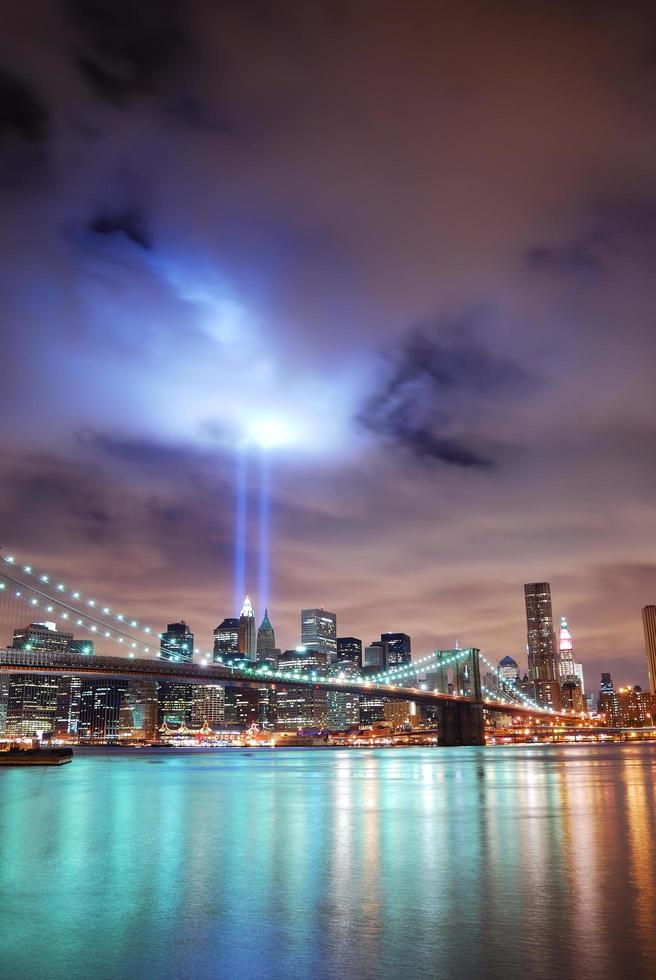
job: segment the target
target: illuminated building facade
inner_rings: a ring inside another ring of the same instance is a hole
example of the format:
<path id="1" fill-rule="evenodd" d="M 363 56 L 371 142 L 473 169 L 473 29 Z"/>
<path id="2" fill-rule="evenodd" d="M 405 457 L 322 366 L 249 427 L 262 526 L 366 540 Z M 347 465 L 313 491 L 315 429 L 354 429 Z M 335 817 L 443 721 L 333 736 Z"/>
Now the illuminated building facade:
<path id="1" fill-rule="evenodd" d="M 189 684 L 158 681 L 158 728 L 165 722 L 171 724 L 191 724 L 193 693 L 193 686 Z M 174 662 L 191 663 L 193 659 L 194 643 L 194 635 L 184 621 L 168 624 L 166 632 L 161 633 L 159 657 L 163 660 Z"/>
<path id="2" fill-rule="evenodd" d="M 337 661 L 347 660 L 361 668 L 362 662 L 362 642 L 359 638 L 353 637 L 337 637 L 336 643 Z"/>
<path id="3" fill-rule="evenodd" d="M 574 660 L 573 642 L 571 632 L 566 617 L 562 617 L 560 621 L 559 640 L 560 664 L 560 675 L 563 680 L 576 680 L 576 674 Z"/>
<path id="4" fill-rule="evenodd" d="M 236 657 L 239 653 L 239 646 L 238 642 L 239 632 L 239 618 L 226 618 L 213 630 L 213 658 L 214 662 L 218 662 Z"/>
<path id="5" fill-rule="evenodd" d="M 360 720 L 360 703 L 358 695 L 345 692 L 328 692 L 327 697 L 327 723 L 329 729 L 342 730 L 358 725 Z M 359 664 L 349 659 L 339 659 L 327 667 L 327 676 L 349 679 L 358 677 L 361 669 Z"/>
<path id="6" fill-rule="evenodd" d="M 264 617 L 257 631 L 256 652 L 258 661 L 274 662 L 276 658 L 275 633 L 268 616 L 268 609 L 265 609 Z"/>
<path id="7" fill-rule="evenodd" d="M 159 704 L 158 699 L 157 682 L 150 680 L 130 679 L 127 683 L 119 713 L 119 737 L 143 740 L 153 740 L 157 738 Z"/>
<path id="8" fill-rule="evenodd" d="M 363 668 L 375 668 L 370 672 L 375 672 L 385 670 L 387 666 L 387 643 L 382 639 L 381 641 L 374 641 L 364 648 L 363 659 Z"/>
<path id="9" fill-rule="evenodd" d="M 39 733 L 56 734 L 59 711 L 67 712 L 67 697 L 72 696 L 72 678 L 36 673 L 32 674 L 10 674 L 6 683 L 7 688 L 6 711 L 4 727 L 7 737 L 34 737 Z M 14 631 L 12 648 L 25 651 L 62 653 L 70 651 L 73 643 L 73 633 L 58 632 L 54 623 L 32 623 L 25 627 Z"/>
<path id="10" fill-rule="evenodd" d="M 647 605 L 642 610 L 642 616 L 649 683 L 651 693 L 656 695 L 656 605 Z"/>
<path id="11" fill-rule="evenodd" d="M 519 679 L 519 665 L 511 656 L 505 656 L 499 661 L 498 670 L 498 674 L 501 680 L 514 685 L 518 683 Z"/>
<path id="12" fill-rule="evenodd" d="M 336 615 L 322 608 L 313 609 L 303 609 L 301 613 L 301 643 L 306 649 L 325 655 L 328 663 L 337 658 L 337 642 Z"/>
<path id="13" fill-rule="evenodd" d="M 601 679 L 598 706 L 599 713 L 605 715 L 607 720 L 615 715 L 618 710 L 618 705 L 617 696 L 612 678 L 610 673 L 605 672 L 601 674 Z"/>
<path id="14" fill-rule="evenodd" d="M 214 729 L 223 724 L 225 719 L 225 690 L 223 685 L 193 685 L 191 720 L 192 727 L 201 728 L 205 723 Z"/>
<path id="15" fill-rule="evenodd" d="M 256 659 L 257 648 L 256 646 L 257 640 L 254 613 L 250 598 L 246 595 L 240 614 L 239 620 L 238 637 L 238 655 L 252 661 Z"/>
<path id="16" fill-rule="evenodd" d="M 639 685 L 634 687 L 621 687 L 616 690 L 614 697 L 607 700 L 604 712 L 607 724 L 619 727 L 643 727 L 655 725 L 656 717 L 656 697 L 650 693 L 643 691 Z"/>
<path id="17" fill-rule="evenodd" d="M 316 690 L 309 688 L 278 688 L 276 692 L 276 729 L 325 730 L 328 725 L 328 704 L 326 692 Z M 323 673 L 327 666 L 327 657 L 325 653 L 307 649 L 302 645 L 295 650 L 285 651 L 279 658 L 278 666 L 280 670 L 292 672 L 298 671 L 302 674 L 313 672 Z"/>
<path id="18" fill-rule="evenodd" d="M 560 677 L 557 665 L 556 638 L 554 629 L 550 585 L 545 582 L 525 584 L 524 588 L 527 628 L 528 663 L 530 680 L 534 683 L 535 697 L 537 701 L 547 707 L 552 707 L 557 710 L 560 706 Z"/>
<path id="19" fill-rule="evenodd" d="M 181 621 L 168 624 L 167 631 L 161 634 L 159 657 L 164 660 L 175 662 L 193 662 L 194 636 L 185 622 Z"/>
<path id="20" fill-rule="evenodd" d="M 121 679 L 99 678 L 91 678 L 83 677 L 80 692 L 78 727 L 78 738 L 86 740 L 99 741 L 113 740 L 119 738 L 120 718 L 120 710 L 129 682 Z"/>
<path id="21" fill-rule="evenodd" d="M 258 721 L 259 697 L 258 690 L 250 688 L 241 688 L 233 686 L 225 688 L 225 724 L 238 726 L 240 728 L 247 728 Z"/>
<path id="22" fill-rule="evenodd" d="M 410 663 L 411 661 L 411 639 L 409 635 L 399 632 L 388 632 L 381 635 L 381 642 L 385 645 L 386 651 L 386 665 L 388 668 Z"/>
<path id="23" fill-rule="evenodd" d="M 407 726 L 412 726 L 417 723 L 416 706 L 414 702 L 404 701 L 397 701 L 387 700 L 384 705 L 384 720 L 395 729 L 403 728 Z"/>

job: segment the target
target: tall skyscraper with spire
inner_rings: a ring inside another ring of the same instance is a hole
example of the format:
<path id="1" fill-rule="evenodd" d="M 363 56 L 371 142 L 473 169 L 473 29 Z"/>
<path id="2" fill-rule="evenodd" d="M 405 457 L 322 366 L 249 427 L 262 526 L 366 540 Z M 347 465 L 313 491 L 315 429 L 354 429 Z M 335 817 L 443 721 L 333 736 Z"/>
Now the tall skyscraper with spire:
<path id="1" fill-rule="evenodd" d="M 239 618 L 238 639 L 238 651 L 240 656 L 254 661 L 256 657 L 256 631 L 254 613 L 250 598 L 246 594 Z"/>
<path id="2" fill-rule="evenodd" d="M 258 661 L 266 661 L 275 658 L 275 633 L 268 616 L 268 609 L 265 609 L 264 617 L 258 629 L 257 634 L 256 650 Z"/>
<path id="3" fill-rule="evenodd" d="M 559 640 L 560 662 L 560 673 L 562 680 L 576 680 L 576 671 L 574 661 L 573 641 L 568 622 L 566 617 L 561 617 L 560 624 Z"/>

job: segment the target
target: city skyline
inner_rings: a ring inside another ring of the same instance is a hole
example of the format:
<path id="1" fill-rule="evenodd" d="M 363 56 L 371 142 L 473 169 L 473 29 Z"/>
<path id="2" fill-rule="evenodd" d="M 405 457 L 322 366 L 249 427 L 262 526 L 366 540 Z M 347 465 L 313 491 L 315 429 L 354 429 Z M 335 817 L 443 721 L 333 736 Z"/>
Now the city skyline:
<path id="1" fill-rule="evenodd" d="M 256 629 L 256 613 L 247 594 L 243 600 L 240 618 L 226 617 L 212 630 L 209 644 L 194 642 L 194 634 L 183 617 L 179 622 L 167 624 L 166 630 L 145 626 L 144 619 L 130 623 L 142 637 L 141 643 L 132 643 L 137 655 L 172 657 L 152 647 L 152 641 L 159 636 L 162 651 L 169 649 L 176 653 L 171 659 L 208 661 L 239 657 L 249 660 L 274 661 L 282 655 L 302 651 L 322 653 L 328 664 L 347 656 L 351 660 L 356 645 L 361 666 L 395 666 L 412 661 L 412 638 L 407 633 L 387 630 L 368 643 L 357 637 L 338 634 L 336 614 L 321 607 L 300 609 L 300 630 L 290 644 L 276 647 L 275 630 L 266 607 L 260 627 Z M 550 582 L 538 582 L 523 585 L 526 625 L 525 657 L 504 653 L 497 664 L 511 663 L 517 666 L 517 680 L 529 681 L 534 687 L 530 694 L 540 703 L 560 707 L 561 685 L 568 681 L 577 686 L 583 698 L 594 690 L 594 673 L 573 649 L 572 634 L 567 617 L 561 615 L 557 639 L 554 621 Z M 51 581 L 51 577 L 28 565 L 17 565 L 15 557 L 5 555 L 2 560 L 8 569 L 22 575 L 28 591 L 20 591 L 20 579 L 5 578 L 0 585 L 0 640 L 2 631 L 15 638 L 16 623 L 28 619 L 27 615 L 16 618 L 17 597 L 23 595 L 23 605 L 31 594 L 28 608 L 36 614 L 40 596 L 46 620 L 33 620 L 38 628 L 67 629 L 73 620 L 56 604 L 68 596 L 80 607 L 89 607 L 90 616 L 105 603 Z M 647 622 L 656 621 L 656 606 L 648 606 L 642 609 L 645 667 L 649 681 L 628 677 L 615 671 L 621 685 L 653 691 L 651 664 L 654 656 L 653 627 L 647 629 Z M 84 652 L 92 651 L 98 639 L 105 653 L 120 655 L 126 650 L 116 645 L 120 633 L 103 632 L 102 620 L 90 620 L 83 632 L 91 631 L 92 639 L 74 639 L 74 646 Z M 130 617 L 105 608 L 118 625 L 129 625 Z M 50 605 L 38 587 L 50 590 L 56 605 Z M 433 644 L 431 651 L 441 648 Z M 32 577 L 36 587 L 29 584 Z"/>

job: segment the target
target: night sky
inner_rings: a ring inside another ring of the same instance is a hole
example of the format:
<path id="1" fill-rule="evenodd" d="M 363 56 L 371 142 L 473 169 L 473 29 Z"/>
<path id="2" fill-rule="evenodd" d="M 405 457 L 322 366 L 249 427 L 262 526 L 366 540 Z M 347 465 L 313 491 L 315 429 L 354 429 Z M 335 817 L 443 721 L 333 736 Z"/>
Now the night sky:
<path id="1" fill-rule="evenodd" d="M 270 614 L 282 647 L 298 643 L 300 606 L 321 605 L 338 613 L 338 632 L 371 640 L 383 630 L 407 630 L 417 654 L 456 642 L 525 661 L 524 581 L 551 581 L 555 616 L 568 615 L 589 689 L 608 668 L 617 682 L 646 682 L 640 607 L 656 600 L 656 25 L 648 4 L 568 2 L 256 2 L 28 1 L 4 5 L 0 47 L 1 543 L 6 550 L 157 625 L 184 616 L 206 648 L 211 627 L 233 611 L 234 492 L 237 448 L 264 424 L 285 437 L 270 452 L 272 511 Z M 257 454 L 251 446 L 248 584 L 257 593 Z"/>

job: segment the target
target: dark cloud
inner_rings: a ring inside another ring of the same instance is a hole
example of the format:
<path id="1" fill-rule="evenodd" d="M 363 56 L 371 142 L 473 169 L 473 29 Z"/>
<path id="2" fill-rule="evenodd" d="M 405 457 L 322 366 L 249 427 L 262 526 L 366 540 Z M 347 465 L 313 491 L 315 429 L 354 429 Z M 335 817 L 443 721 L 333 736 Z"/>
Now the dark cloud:
<path id="1" fill-rule="evenodd" d="M 585 275 L 598 275 L 611 269 L 614 263 L 627 259 L 653 263 L 656 258 L 656 196 L 628 196 L 621 198 L 611 198 L 599 201 L 590 207 L 583 229 L 579 235 L 560 244 L 540 245 L 530 248 L 525 255 L 531 268 L 556 274 Z"/>
<path id="2" fill-rule="evenodd" d="M 41 171 L 46 161 L 46 150 L 49 131 L 49 110 L 34 85 L 21 76 L 0 68 L 0 187 L 9 188 L 27 184 L 33 176 Z"/>
<path id="3" fill-rule="evenodd" d="M 156 93 L 174 77 L 184 62 L 189 50 L 186 16 L 188 5 L 181 0 L 146 0 L 136 3 L 131 0 L 66 0 L 65 8 L 79 35 L 79 41 L 75 48 L 75 61 L 86 81 L 98 96 L 111 102 L 123 103 L 139 95 Z"/>
<path id="4" fill-rule="evenodd" d="M 152 246 L 151 238 L 147 230 L 144 218 L 137 208 L 118 211 L 102 211 L 89 222 L 89 230 L 98 235 L 122 235 L 143 249 L 149 250 Z"/>
<path id="5" fill-rule="evenodd" d="M 22 78 L 0 68 L 0 141 L 10 133 L 31 143 L 40 143 L 46 138 L 48 122 L 48 110 L 34 87 Z"/>
<path id="6" fill-rule="evenodd" d="M 420 458 L 466 468 L 486 468 L 493 465 L 492 446 L 488 451 L 478 448 L 477 426 L 479 417 L 486 407 L 520 392 L 527 393 L 530 389 L 530 376 L 515 363 L 492 353 L 471 335 L 481 317 L 469 316 L 461 319 L 440 321 L 431 328 L 423 327 L 412 332 L 393 356 L 390 376 L 376 393 L 370 396 L 359 416 L 361 424 L 372 432 L 393 440 Z"/>

